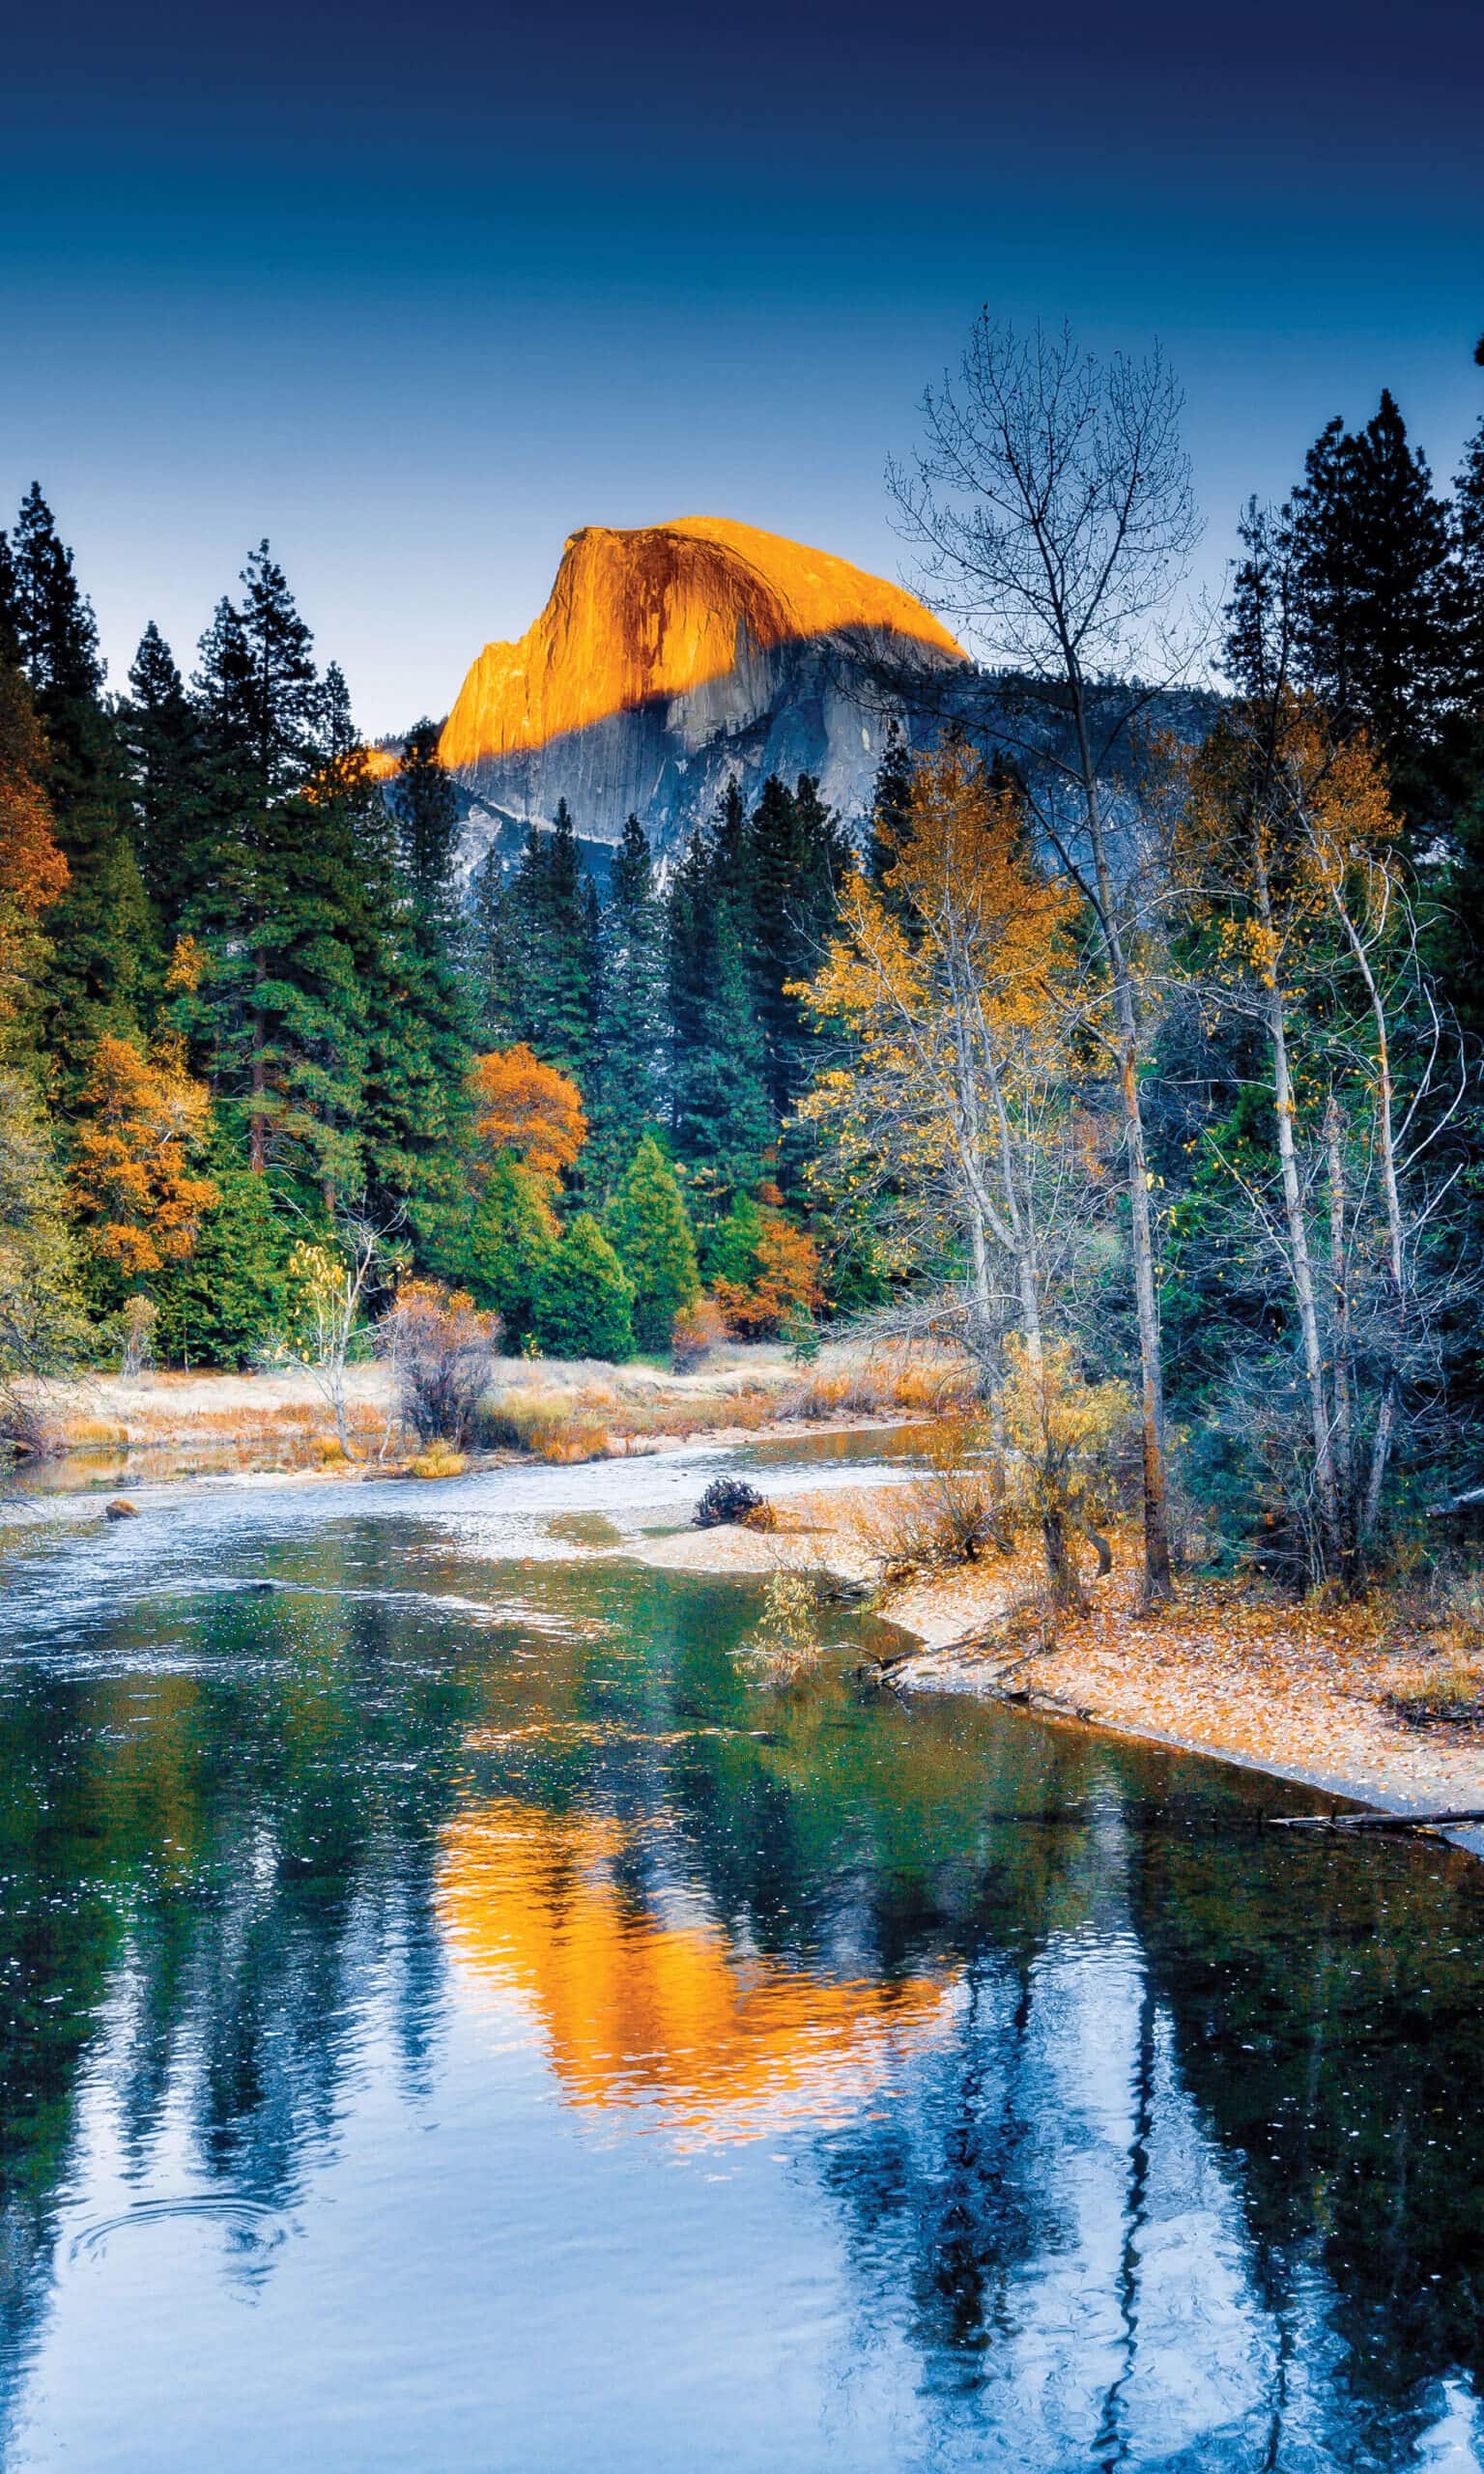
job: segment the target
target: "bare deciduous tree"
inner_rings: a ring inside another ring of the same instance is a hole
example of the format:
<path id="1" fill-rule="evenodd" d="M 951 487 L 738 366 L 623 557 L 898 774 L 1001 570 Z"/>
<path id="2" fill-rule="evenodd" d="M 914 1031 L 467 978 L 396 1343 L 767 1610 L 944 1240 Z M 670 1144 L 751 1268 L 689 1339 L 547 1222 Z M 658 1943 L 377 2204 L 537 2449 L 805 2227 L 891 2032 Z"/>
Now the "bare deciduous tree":
<path id="1" fill-rule="evenodd" d="M 1142 363 L 1116 357 L 1102 364 L 1078 350 L 1070 331 L 1018 333 L 985 311 L 975 325 L 957 377 L 925 396 L 927 437 L 911 467 L 888 468 L 904 532 L 921 550 L 928 593 L 994 662 L 1015 671 L 1032 689 L 1025 779 L 1042 834 L 1088 906 L 1110 987 L 1113 1020 L 1111 1046 L 1125 1130 L 1132 1268 L 1140 1351 L 1146 1596 L 1157 1602 L 1172 1593 L 1158 1294 L 1141 1082 L 1149 1013 L 1139 952 L 1147 923 L 1138 877 L 1120 849 L 1106 786 L 1113 749 L 1149 700 L 1151 667 L 1166 681 L 1183 675 L 1190 655 L 1172 645 L 1162 624 L 1198 532 L 1186 458 L 1180 443 L 1181 393 L 1157 352 Z M 1034 730 L 1036 705 L 1057 727 Z M 1142 673 L 1145 684 L 1102 692 Z"/>

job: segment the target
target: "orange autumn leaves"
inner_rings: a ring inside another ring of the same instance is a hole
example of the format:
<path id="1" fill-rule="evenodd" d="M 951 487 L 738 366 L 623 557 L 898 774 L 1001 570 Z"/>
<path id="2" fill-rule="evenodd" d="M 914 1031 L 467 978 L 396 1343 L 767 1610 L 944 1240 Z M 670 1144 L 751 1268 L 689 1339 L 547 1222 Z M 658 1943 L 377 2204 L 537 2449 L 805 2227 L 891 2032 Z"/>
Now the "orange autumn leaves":
<path id="1" fill-rule="evenodd" d="M 106 1034 L 99 1043 L 82 1100 L 70 1182 L 71 1199 L 95 1252 L 131 1278 L 146 1275 L 191 1254 L 203 1216 L 219 1200 L 216 1186 L 191 1172 L 190 1161 L 208 1136 L 211 1114 L 208 1090 L 187 1074 L 178 1042 L 163 1041 L 148 1058 L 127 1040 Z"/>
<path id="2" fill-rule="evenodd" d="M 764 1210 L 755 1251 L 756 1272 L 749 1286 L 718 1278 L 712 1293 L 731 1334 L 751 1340 L 774 1337 L 797 1315 L 816 1313 L 824 1301 L 819 1276 L 818 1249 L 810 1235 L 775 1210 Z"/>
<path id="3" fill-rule="evenodd" d="M 475 1061 L 469 1080 L 474 1104 L 476 1136 L 491 1155 L 511 1151 L 533 1176 L 552 1185 L 574 1165 L 587 1136 L 587 1121 L 577 1085 L 557 1069 L 540 1061 L 527 1043 L 520 1043 L 505 1050 L 486 1054 Z"/>

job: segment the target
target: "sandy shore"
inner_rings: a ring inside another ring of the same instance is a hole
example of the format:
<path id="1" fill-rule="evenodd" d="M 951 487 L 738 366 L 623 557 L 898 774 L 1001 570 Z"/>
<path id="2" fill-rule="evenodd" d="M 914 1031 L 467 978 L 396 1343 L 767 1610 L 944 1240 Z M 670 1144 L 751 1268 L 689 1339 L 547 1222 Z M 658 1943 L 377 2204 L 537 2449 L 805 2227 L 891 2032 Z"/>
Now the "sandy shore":
<path id="1" fill-rule="evenodd" d="M 1384 1608 L 1321 1609 L 1261 1595 L 1236 1582 L 1191 1581 L 1168 1613 L 1143 1617 L 1134 1602 L 1134 1540 L 1120 1539 L 1118 1567 L 1104 1583 L 1093 1584 L 1094 1611 L 1052 1650 L 1027 1654 L 1006 1634 L 1006 1618 L 1029 1581 L 1025 1569 L 995 1560 L 878 1596 L 876 1610 L 923 1643 L 891 1669 L 898 1688 L 993 1694 L 1044 1713 L 1220 1757 L 1395 1812 L 1484 1806 L 1484 1735 L 1466 1727 L 1416 1729 L 1388 1710 L 1385 1696 L 1416 1662 L 1417 1645 L 1389 1636 Z M 875 1489 L 790 1494 L 779 1503 L 780 1531 L 694 1531 L 653 1541 L 644 1559 L 667 1568 L 762 1574 L 782 1567 L 819 1569 L 845 1580 L 870 1580 L 874 1563 L 861 1533 L 881 1500 Z"/>

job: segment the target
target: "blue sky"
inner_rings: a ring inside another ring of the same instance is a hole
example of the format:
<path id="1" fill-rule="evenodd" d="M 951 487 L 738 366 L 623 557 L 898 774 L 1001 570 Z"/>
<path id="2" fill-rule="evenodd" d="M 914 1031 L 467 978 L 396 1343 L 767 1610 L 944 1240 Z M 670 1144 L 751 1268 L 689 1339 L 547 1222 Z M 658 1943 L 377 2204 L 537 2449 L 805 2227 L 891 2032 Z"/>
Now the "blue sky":
<path id="1" fill-rule="evenodd" d="M 976 308 L 1072 325 L 1097 348 L 1161 340 L 1185 388 L 1209 579 L 1219 578 L 1242 497 L 1282 493 L 1327 417 L 1366 417 L 1386 383 L 1443 476 L 1484 408 L 1470 348 L 1484 325 L 1484 195 L 1477 132 L 1484 18 L 1465 5 L 1253 6 L 1201 18 L 1169 9 L 849 8 L 810 0 L 720 10 L 285 5 L 240 13 L 85 1 L 7 31 L 8 129 L 0 166 L 0 511 L 40 476 L 96 603 L 116 685 L 151 615 L 184 658 L 255 539 L 270 535 L 326 657 L 341 659 L 367 730 L 444 710 L 484 640 L 521 631 L 541 604 L 568 531 L 703 511 L 767 525 L 895 575 L 904 571 L 881 482 L 885 454 L 911 446 L 919 392 L 954 356 Z"/>

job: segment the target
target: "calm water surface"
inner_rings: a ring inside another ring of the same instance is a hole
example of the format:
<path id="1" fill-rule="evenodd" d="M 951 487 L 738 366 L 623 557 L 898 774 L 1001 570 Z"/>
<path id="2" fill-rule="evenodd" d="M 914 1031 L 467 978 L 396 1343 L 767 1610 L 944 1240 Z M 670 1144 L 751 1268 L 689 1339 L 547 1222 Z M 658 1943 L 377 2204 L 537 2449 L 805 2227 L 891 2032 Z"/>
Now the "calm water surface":
<path id="1" fill-rule="evenodd" d="M 827 1616 L 827 1672 L 787 1697 L 760 1691 L 735 1660 L 760 1607 L 756 1591 L 653 1572 L 614 1552 L 636 1529 L 682 1519 L 716 1462 L 700 1455 L 425 1487 L 212 1487 L 155 1498 L 140 1521 L 9 1545 L 0 1678 L 5 1794 L 0 1808 L 0 2463 L 5 2467 L 375 2474 L 957 2474 L 957 2469 L 1474 2469 L 1484 2466 L 1483 1867 L 1440 1848 L 1313 1842 L 1263 1827 L 1302 1797 L 1229 1770 L 956 1702 L 865 1698 L 848 1682 L 870 1620 Z M 774 1453 L 770 1488 L 820 1475 Z"/>

